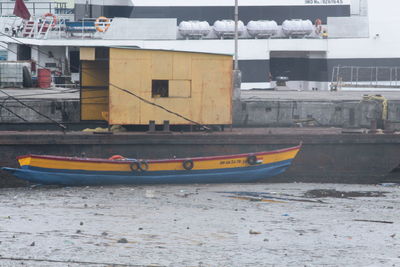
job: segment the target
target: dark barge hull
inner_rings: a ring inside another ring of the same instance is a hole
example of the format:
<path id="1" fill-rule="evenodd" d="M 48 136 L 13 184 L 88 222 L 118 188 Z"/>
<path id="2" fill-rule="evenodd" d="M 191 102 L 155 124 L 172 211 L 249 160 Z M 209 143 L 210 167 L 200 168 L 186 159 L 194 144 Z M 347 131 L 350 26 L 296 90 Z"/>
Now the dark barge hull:
<path id="1" fill-rule="evenodd" d="M 70 156 L 102 157 L 106 158 L 115 154 L 120 154 L 130 158 L 162 158 L 208 156 L 251 152 L 278 149 L 303 143 L 302 149 L 287 172 L 274 178 L 267 182 L 305 182 L 328 183 L 354 183 L 371 184 L 381 182 L 383 178 L 400 164 L 400 136 L 392 134 L 375 135 L 363 134 L 342 134 L 338 131 L 315 129 L 308 131 L 294 129 L 276 130 L 265 129 L 256 129 L 236 130 L 232 132 L 214 133 L 182 133 L 164 134 L 132 133 L 100 134 L 74 132 L 65 134 L 58 132 L 0 132 L 0 166 L 19 167 L 15 157 L 26 154 L 40 154 Z M 0 187 L 21 185 L 21 183 L 4 172 L 0 172 Z"/>

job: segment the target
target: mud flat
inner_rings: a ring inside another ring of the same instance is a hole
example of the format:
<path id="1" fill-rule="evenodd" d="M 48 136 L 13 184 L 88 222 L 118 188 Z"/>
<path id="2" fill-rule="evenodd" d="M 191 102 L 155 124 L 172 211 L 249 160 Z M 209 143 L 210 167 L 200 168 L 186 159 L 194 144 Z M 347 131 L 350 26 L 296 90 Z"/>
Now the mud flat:
<path id="1" fill-rule="evenodd" d="M 6 189 L 0 191 L 0 266 L 208 266 L 357 266 L 396 266 L 400 264 L 400 250 L 399 205 L 400 188 L 394 185 L 389 187 L 364 185 L 310 184 L 294 183 L 290 184 L 242 184 L 117 187 L 50 188 L 46 187 Z"/>

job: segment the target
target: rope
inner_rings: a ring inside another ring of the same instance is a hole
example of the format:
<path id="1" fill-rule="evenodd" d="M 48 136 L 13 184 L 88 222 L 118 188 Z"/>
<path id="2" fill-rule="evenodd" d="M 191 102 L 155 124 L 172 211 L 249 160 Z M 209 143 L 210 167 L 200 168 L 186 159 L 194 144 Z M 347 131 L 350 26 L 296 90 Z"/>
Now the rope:
<path id="1" fill-rule="evenodd" d="M 1 92 L 11 98 L 15 100 L 22 105 L 30 109 L 41 116 L 45 117 L 46 118 L 52 122 L 58 125 L 61 129 L 66 130 L 67 128 L 66 126 L 58 122 L 44 114 L 43 114 L 35 109 L 28 105 L 16 98 L 8 94 L 2 90 L 0 90 L 0 92 Z"/>
<path id="2" fill-rule="evenodd" d="M 3 108 L 12 114 L 25 122 L 27 122 L 29 121 L 25 119 L 14 112 L 2 104 L 0 104 L 0 107 Z"/>
<path id="3" fill-rule="evenodd" d="M 368 95 L 363 97 L 363 101 L 381 101 L 382 103 L 382 118 L 383 120 L 387 120 L 388 118 L 388 100 L 384 96 L 374 95 Z"/>

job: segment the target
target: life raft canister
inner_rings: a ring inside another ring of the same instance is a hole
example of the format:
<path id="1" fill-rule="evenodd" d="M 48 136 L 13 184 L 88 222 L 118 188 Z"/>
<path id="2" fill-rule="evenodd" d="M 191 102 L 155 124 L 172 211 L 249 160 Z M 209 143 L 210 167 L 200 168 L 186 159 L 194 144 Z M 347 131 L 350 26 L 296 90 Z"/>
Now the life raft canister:
<path id="1" fill-rule="evenodd" d="M 94 24 L 97 31 L 99 32 L 103 32 L 107 31 L 110 26 L 110 19 L 106 18 L 108 17 L 101 16 L 97 18 Z"/>

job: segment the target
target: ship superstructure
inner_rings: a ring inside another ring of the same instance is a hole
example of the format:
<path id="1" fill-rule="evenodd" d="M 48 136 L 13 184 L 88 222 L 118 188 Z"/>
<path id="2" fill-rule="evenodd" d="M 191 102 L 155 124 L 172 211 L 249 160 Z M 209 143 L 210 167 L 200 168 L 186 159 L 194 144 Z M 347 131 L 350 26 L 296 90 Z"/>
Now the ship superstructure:
<path id="1" fill-rule="evenodd" d="M 178 22 L 192 20 L 208 21 L 210 23 L 223 19 L 233 19 L 234 9 L 234 0 L 228 0 L 163 0 L 75 0 L 75 14 L 77 20 L 89 15 L 93 17 L 103 16 L 110 17 L 151 18 L 176 18 Z M 274 20 L 280 24 L 287 19 L 309 19 L 313 21 L 318 18 L 326 23 L 328 17 L 348 17 L 352 13 L 350 0 L 239 0 L 239 7 L 240 19 L 246 23 L 252 20 Z"/>
<path id="2" fill-rule="evenodd" d="M 240 0 L 239 4 L 239 17 L 243 26 L 239 41 L 239 67 L 242 72 L 242 89 L 273 89 L 283 81 L 284 85 L 279 88 L 294 90 L 336 90 L 353 84 L 356 89 L 373 83 L 374 87 L 397 89 L 400 78 L 400 53 L 396 48 L 396 41 L 400 36 L 393 28 L 399 21 L 396 10 L 400 5 L 396 0 L 375 1 L 369 0 Z M 129 1 L 75 0 L 75 22 L 70 20 L 58 21 L 44 31 L 37 25 L 29 32 L 21 31 L 11 38 L 1 37 L 9 44 L 8 60 L 33 60 L 55 72 L 73 76 L 73 80 L 79 80 L 79 47 L 85 46 L 94 47 L 115 46 L 230 54 L 234 54 L 234 42 L 229 30 L 233 16 L 233 1 L 182 1 L 141 0 Z M 275 32 L 261 36 L 252 34 L 251 30 L 254 25 L 269 25 L 274 28 L 273 21 L 276 25 Z M 190 27 L 203 30 L 200 34 L 190 34 Z M 306 34 L 295 34 L 299 27 L 306 30 Z M 219 34 L 220 27 L 229 29 L 225 33 Z M 107 17 L 98 23 L 94 20 L 101 16 Z M 182 30 L 189 29 L 189 35 Z M 272 22 L 263 24 L 262 20 Z"/>

